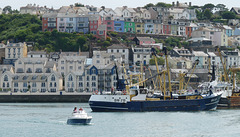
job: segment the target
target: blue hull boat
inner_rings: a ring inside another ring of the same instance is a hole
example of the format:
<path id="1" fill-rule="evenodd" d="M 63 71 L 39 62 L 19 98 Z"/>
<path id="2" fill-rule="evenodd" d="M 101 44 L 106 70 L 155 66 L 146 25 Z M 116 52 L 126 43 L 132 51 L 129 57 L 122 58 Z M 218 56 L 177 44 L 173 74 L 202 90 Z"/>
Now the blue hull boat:
<path id="1" fill-rule="evenodd" d="M 128 100 L 129 96 L 127 95 L 92 95 L 89 101 L 89 104 L 93 112 L 111 112 L 115 111 L 120 112 L 134 112 L 155 111 L 200 111 L 216 109 L 218 103 L 221 97 L 221 95 L 213 95 L 205 96 L 201 99 L 177 99 L 165 100 L 153 101 L 141 100 L 143 101 L 138 100 L 134 101 L 132 100 Z M 118 100 L 114 99 L 117 98 Z"/>

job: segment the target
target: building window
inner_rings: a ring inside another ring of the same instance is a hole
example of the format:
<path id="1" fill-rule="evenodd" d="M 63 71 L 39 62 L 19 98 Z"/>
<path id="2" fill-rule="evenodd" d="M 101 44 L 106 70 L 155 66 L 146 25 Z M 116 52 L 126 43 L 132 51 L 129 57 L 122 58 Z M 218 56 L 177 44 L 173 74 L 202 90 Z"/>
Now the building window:
<path id="1" fill-rule="evenodd" d="M 43 82 L 42 84 L 41 82 L 41 87 L 45 87 L 45 82 Z"/>
<path id="2" fill-rule="evenodd" d="M 96 83 L 94 82 L 92 82 L 92 87 L 96 87 Z"/>
<path id="3" fill-rule="evenodd" d="M 89 81 L 89 76 L 87 76 L 87 81 Z"/>
<path id="4" fill-rule="evenodd" d="M 72 70 L 73 68 L 73 66 L 70 66 L 69 69 Z"/>
<path id="5" fill-rule="evenodd" d="M 8 76 L 6 74 L 4 77 L 4 81 L 8 81 Z"/>
<path id="6" fill-rule="evenodd" d="M 103 31 L 99 31 L 99 35 L 103 35 Z"/>
<path id="7" fill-rule="evenodd" d="M 92 81 L 95 81 L 96 80 L 96 76 L 92 76 Z"/>
<path id="8" fill-rule="evenodd" d="M 73 81 L 73 79 L 72 75 L 69 75 L 68 80 L 69 81 Z"/>
<path id="9" fill-rule="evenodd" d="M 27 87 L 27 82 L 24 82 L 23 85 L 23 87 Z"/>
<path id="10" fill-rule="evenodd" d="M 61 64 L 64 64 L 64 61 L 61 61 Z"/>
<path id="11" fill-rule="evenodd" d="M 18 83 L 16 82 L 14 82 L 14 87 L 18 87 Z"/>
<path id="12" fill-rule="evenodd" d="M 82 81 L 82 76 L 79 76 L 79 81 Z"/>
<path id="13" fill-rule="evenodd" d="M 36 82 L 33 82 L 32 85 L 32 87 L 37 87 L 36 84 Z"/>
<path id="14" fill-rule="evenodd" d="M 55 76 L 53 74 L 51 77 L 51 81 L 55 81 Z"/>
<path id="15" fill-rule="evenodd" d="M 81 70 L 81 66 L 79 66 L 78 69 Z"/>

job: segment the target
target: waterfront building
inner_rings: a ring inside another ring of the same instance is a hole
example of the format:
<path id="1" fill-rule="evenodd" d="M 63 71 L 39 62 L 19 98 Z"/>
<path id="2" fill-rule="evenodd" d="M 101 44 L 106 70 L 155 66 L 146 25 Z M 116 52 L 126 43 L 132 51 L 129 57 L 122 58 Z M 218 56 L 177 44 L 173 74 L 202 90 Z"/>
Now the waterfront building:
<path id="1" fill-rule="evenodd" d="M 240 57 L 239 50 L 237 49 L 233 51 L 225 50 L 221 51 L 222 55 L 226 61 L 225 62 L 227 69 L 234 67 L 238 67 L 240 64 L 240 59 L 239 59 Z"/>
<path id="2" fill-rule="evenodd" d="M 155 44 L 155 40 L 153 38 L 147 37 L 136 37 L 132 40 L 135 41 L 136 45 L 150 44 Z"/>
<path id="3" fill-rule="evenodd" d="M 163 34 L 171 34 L 171 25 L 169 24 L 163 24 L 162 31 Z"/>
<path id="4" fill-rule="evenodd" d="M 190 58 L 180 57 L 170 57 L 168 61 L 169 61 L 169 67 L 172 69 L 192 69 L 192 65 L 193 67 L 192 62 L 193 64 L 192 60 L 188 59 Z"/>
<path id="5" fill-rule="evenodd" d="M 159 20 L 155 20 L 153 31 L 154 34 L 162 34 L 162 24 L 160 20 L 158 19 Z"/>
<path id="6" fill-rule="evenodd" d="M 175 47 L 169 52 L 171 53 L 169 53 L 171 57 L 182 57 L 186 58 L 190 60 L 192 60 L 193 56 L 193 55 L 187 48 L 186 50 L 183 46 L 182 48 Z"/>
<path id="7" fill-rule="evenodd" d="M 76 16 L 76 26 L 77 24 L 76 28 L 76 32 L 80 33 L 87 34 L 90 32 L 89 29 L 89 17 L 86 15 L 82 15 L 80 14 Z"/>
<path id="8" fill-rule="evenodd" d="M 193 64 L 198 58 L 199 62 L 198 65 L 195 67 L 198 69 L 207 69 L 208 67 L 208 54 L 207 54 L 202 51 L 192 51 L 192 53 L 194 57 L 192 58 Z"/>
<path id="9" fill-rule="evenodd" d="M 192 36 L 192 32 L 198 29 L 198 26 L 194 23 L 190 23 L 190 25 L 188 26 L 186 26 L 186 34 L 185 34 L 187 37 L 191 37 Z"/>
<path id="10" fill-rule="evenodd" d="M 128 64 L 129 62 L 129 51 L 128 47 L 124 46 L 126 45 L 118 44 L 113 44 L 113 45 L 108 47 L 107 49 L 107 53 L 112 53 L 113 54 L 118 53 L 116 54 L 121 54 L 122 62 L 120 63 Z"/>
<path id="11" fill-rule="evenodd" d="M 23 43 L 10 43 L 8 42 L 5 48 L 5 58 L 3 62 L 5 64 L 11 64 L 13 65 L 15 61 L 19 58 L 27 57 L 27 46 L 25 42 Z"/>
<path id="12" fill-rule="evenodd" d="M 144 30 L 146 34 L 152 34 L 154 31 L 154 20 L 152 19 L 148 19 L 144 20 Z"/>
<path id="13" fill-rule="evenodd" d="M 63 76 L 64 76 L 71 72 L 83 71 L 84 69 L 85 62 L 86 60 L 86 56 L 62 56 L 58 61 L 58 66 L 57 68 L 59 73 Z"/>
<path id="14" fill-rule="evenodd" d="M 54 13 L 47 13 L 43 14 L 42 19 L 42 31 L 52 31 L 53 29 L 57 29 L 57 24 L 58 26 L 57 21 L 57 14 L 56 12 Z"/>
<path id="15" fill-rule="evenodd" d="M 144 20 L 140 19 L 134 19 L 136 32 L 138 34 L 144 34 L 145 33 L 144 28 Z"/>
<path id="16" fill-rule="evenodd" d="M 240 7 L 232 7 L 230 11 L 234 13 L 235 15 L 236 13 L 236 16 L 240 17 Z"/>
<path id="17" fill-rule="evenodd" d="M 115 11 L 111 8 L 104 8 L 100 10 L 98 14 L 102 16 L 102 17 L 105 16 L 110 16 L 114 17 L 116 15 Z"/>
<path id="18" fill-rule="evenodd" d="M 145 46 L 147 47 L 140 45 L 142 46 L 132 47 L 133 57 L 133 63 L 136 65 L 141 65 L 139 64 L 148 65 L 151 58 L 152 58 L 151 53 L 151 47 Z"/>
<path id="19" fill-rule="evenodd" d="M 32 58 L 46 58 L 47 57 L 47 53 L 44 51 L 29 51 L 27 55 L 27 57 Z"/>
<path id="20" fill-rule="evenodd" d="M 25 14 L 38 15 L 42 15 L 53 10 L 54 9 L 50 9 L 45 6 L 43 7 L 38 6 L 40 5 L 32 4 L 27 4 L 27 6 L 21 7 L 20 8 L 20 14 Z"/>
<path id="21" fill-rule="evenodd" d="M 89 30 L 90 28 L 90 33 L 94 34 L 95 36 L 97 33 L 98 28 L 102 23 L 101 16 L 99 15 L 93 15 L 89 17 L 89 28 L 90 26 Z"/>
<path id="22" fill-rule="evenodd" d="M 135 33 L 135 29 L 136 31 L 135 27 L 135 23 L 133 18 L 125 18 L 124 31 L 125 32 Z"/>
<path id="23" fill-rule="evenodd" d="M 107 28 L 107 30 L 108 32 L 111 31 L 109 32 L 114 31 L 114 20 L 112 16 L 111 15 L 109 16 L 104 16 L 103 19 L 103 24 L 105 24 Z"/>
<path id="24" fill-rule="evenodd" d="M 122 15 L 122 17 L 127 18 L 134 18 L 136 15 L 136 10 L 135 12 L 134 8 L 128 8 L 127 6 L 123 6 Z"/>
<path id="25" fill-rule="evenodd" d="M 115 18 L 114 16 L 114 31 L 117 32 L 124 32 L 124 28 L 125 22 L 123 17 L 116 16 Z"/>
<path id="26" fill-rule="evenodd" d="M 122 54 L 120 53 L 114 53 L 105 51 L 101 51 L 95 50 L 93 51 L 92 64 L 92 65 L 96 66 L 100 66 L 100 68 L 102 68 L 108 66 L 110 64 L 114 63 L 114 61 L 121 63 L 122 61 Z"/>

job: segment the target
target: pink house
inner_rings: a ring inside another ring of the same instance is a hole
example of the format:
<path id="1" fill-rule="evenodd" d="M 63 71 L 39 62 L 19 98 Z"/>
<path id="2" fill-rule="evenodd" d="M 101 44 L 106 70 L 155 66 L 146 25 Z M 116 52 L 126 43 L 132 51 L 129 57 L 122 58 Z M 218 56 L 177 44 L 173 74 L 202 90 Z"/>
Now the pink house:
<path id="1" fill-rule="evenodd" d="M 147 37 L 136 37 L 132 40 L 136 42 L 136 45 L 141 45 L 146 44 L 144 45 L 149 44 L 155 44 L 155 40 L 153 38 Z"/>
<path id="2" fill-rule="evenodd" d="M 107 25 L 106 24 L 102 24 L 101 26 L 100 24 L 97 30 L 97 34 L 96 37 L 98 38 L 105 39 L 106 41 L 107 33 Z"/>
<path id="3" fill-rule="evenodd" d="M 112 16 L 106 16 L 105 18 L 104 16 L 103 24 L 106 24 L 107 26 L 107 31 L 114 31 L 114 21 Z"/>
<path id="4" fill-rule="evenodd" d="M 90 33 L 91 33 L 95 35 L 97 34 L 98 27 L 100 26 L 102 22 L 101 17 L 100 15 L 93 15 L 89 17 L 89 23 Z"/>
<path id="5" fill-rule="evenodd" d="M 171 34 L 171 25 L 163 25 L 162 31 L 164 31 L 161 33 L 166 34 Z"/>

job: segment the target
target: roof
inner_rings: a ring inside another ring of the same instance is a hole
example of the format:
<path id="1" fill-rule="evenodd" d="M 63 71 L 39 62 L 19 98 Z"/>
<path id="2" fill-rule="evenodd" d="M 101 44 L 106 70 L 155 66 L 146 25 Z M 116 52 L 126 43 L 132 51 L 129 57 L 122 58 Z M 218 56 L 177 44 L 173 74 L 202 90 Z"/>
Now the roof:
<path id="1" fill-rule="evenodd" d="M 55 17 L 56 18 L 58 14 L 59 13 L 45 13 L 45 15 L 44 13 L 42 17 L 45 18 L 51 18 Z"/>
<path id="2" fill-rule="evenodd" d="M 193 55 L 198 56 L 206 56 L 204 57 L 209 56 L 207 54 L 202 51 L 193 51 Z"/>
<path id="3" fill-rule="evenodd" d="M 108 47 L 107 49 L 127 49 L 129 48 L 122 44 L 113 44 L 113 45 Z"/>
<path id="4" fill-rule="evenodd" d="M 148 37 L 135 37 L 140 41 L 150 41 L 154 42 L 156 41 L 152 38 Z"/>
<path id="5" fill-rule="evenodd" d="M 211 40 L 206 38 L 200 37 L 202 38 L 192 38 L 188 40 L 187 41 L 187 42 L 191 41 L 195 42 L 202 41 L 211 41 Z"/>
<path id="6" fill-rule="evenodd" d="M 212 57 L 218 56 L 213 52 L 208 52 L 208 54 Z"/>
<path id="7" fill-rule="evenodd" d="M 233 10 L 238 14 L 240 14 L 240 7 L 232 7 Z"/>
<path id="8" fill-rule="evenodd" d="M 226 25 L 223 25 L 223 28 L 226 29 L 232 30 L 232 28 Z"/>
<path id="9" fill-rule="evenodd" d="M 44 55 L 48 54 L 44 51 L 32 51 L 28 52 L 28 55 L 35 55 L 46 54 Z"/>
<path id="10" fill-rule="evenodd" d="M 43 64 L 49 59 L 47 58 L 34 58 L 26 57 L 28 58 L 23 58 L 17 59 L 22 61 L 26 64 Z"/>
<path id="11" fill-rule="evenodd" d="M 44 67 L 47 68 L 53 68 L 54 67 L 54 63 L 55 64 L 57 63 L 54 61 L 47 61 Z"/>
<path id="12" fill-rule="evenodd" d="M 204 31 L 213 32 L 213 30 L 211 30 L 205 27 L 201 27 L 198 29 L 194 31 Z"/>

